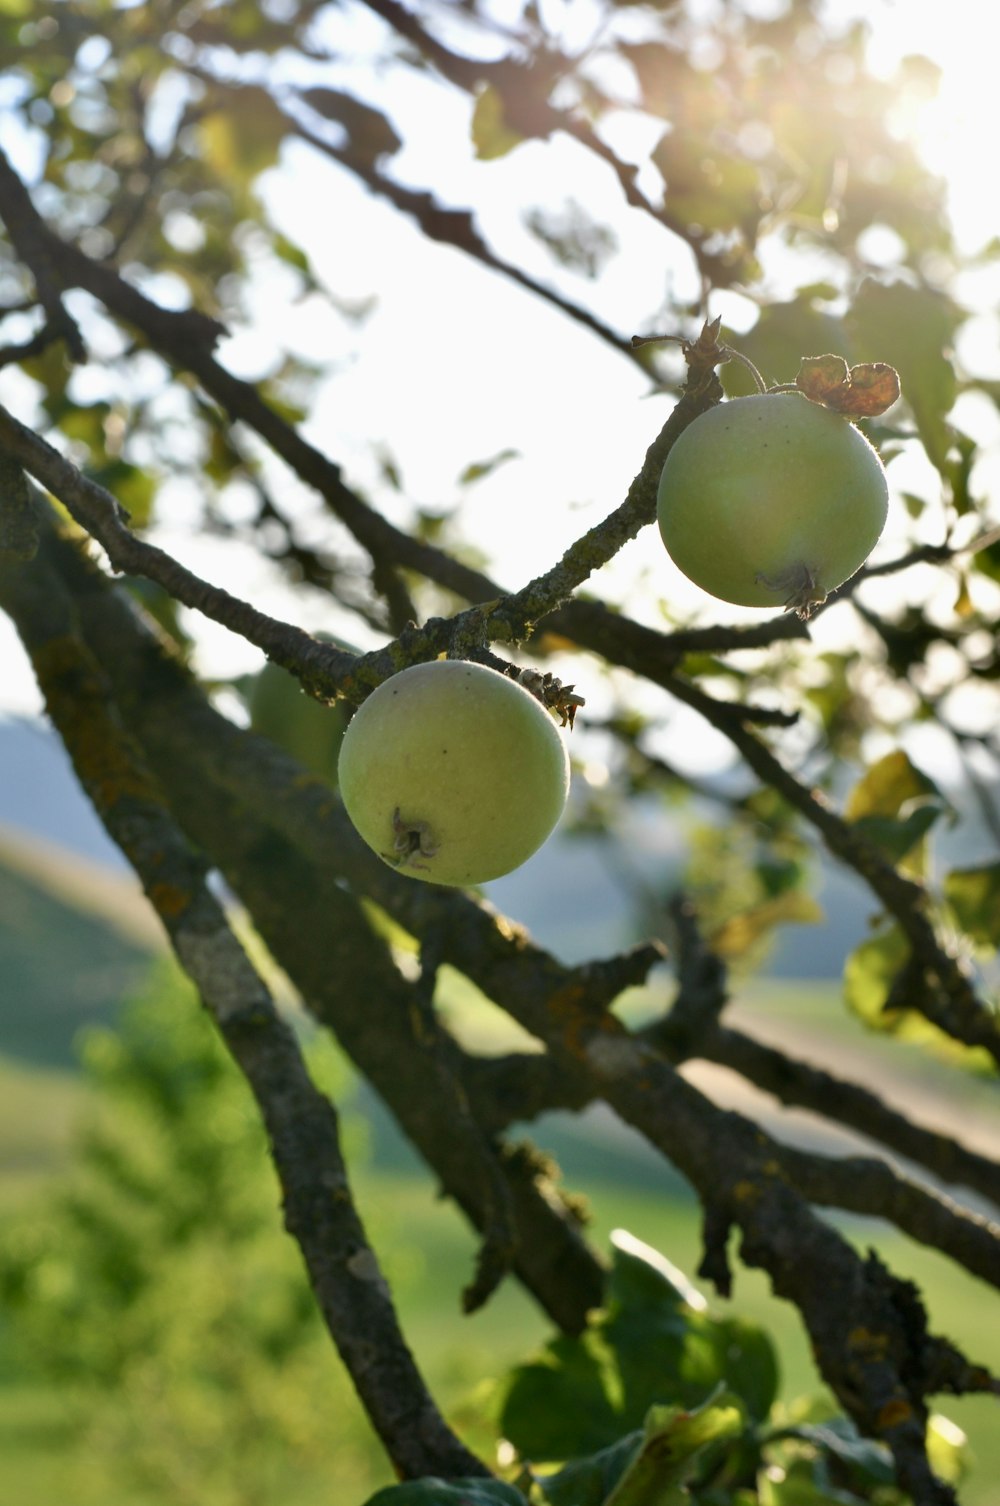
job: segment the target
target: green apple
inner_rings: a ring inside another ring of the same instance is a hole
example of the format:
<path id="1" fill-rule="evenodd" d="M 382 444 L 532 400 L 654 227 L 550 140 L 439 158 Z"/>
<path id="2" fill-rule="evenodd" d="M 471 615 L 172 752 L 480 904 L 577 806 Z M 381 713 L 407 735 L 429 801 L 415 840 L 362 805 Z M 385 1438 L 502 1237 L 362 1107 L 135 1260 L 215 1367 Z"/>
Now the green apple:
<path id="1" fill-rule="evenodd" d="M 252 730 L 269 739 L 321 778 L 332 784 L 335 780 L 340 745 L 345 729 L 345 711 L 342 703 L 326 706 L 308 694 L 292 674 L 270 660 L 248 684 L 248 704 Z"/>
<path id="2" fill-rule="evenodd" d="M 660 478 L 657 513 L 662 540 L 673 562 L 696 584 L 717 599 L 752 607 L 786 606 L 804 616 L 860 568 L 879 538 L 886 521 L 888 492 L 884 468 L 876 450 L 848 420 L 796 392 L 758 394 L 726 401 L 697 417 L 681 434 L 669 452 Z"/>
<path id="3" fill-rule="evenodd" d="M 460 660 L 440 660 L 407 668 L 381 684 L 360 707 L 347 728 L 340 750 L 338 783 L 347 813 L 363 839 L 382 859 L 410 877 L 446 885 L 473 885 L 504 875 L 521 865 L 547 839 L 562 814 L 569 790 L 569 759 L 564 739 L 547 709 L 518 683 L 485 666 Z"/>

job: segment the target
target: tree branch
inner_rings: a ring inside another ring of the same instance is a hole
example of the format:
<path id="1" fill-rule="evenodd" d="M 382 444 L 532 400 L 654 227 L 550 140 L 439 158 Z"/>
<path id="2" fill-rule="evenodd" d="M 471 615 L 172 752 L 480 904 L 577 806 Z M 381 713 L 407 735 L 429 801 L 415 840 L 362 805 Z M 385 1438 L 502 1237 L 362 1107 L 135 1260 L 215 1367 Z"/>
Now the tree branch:
<path id="1" fill-rule="evenodd" d="M 369 890 L 418 936 L 432 928 L 441 939 L 441 953 L 505 1006 L 528 1031 L 544 1041 L 564 1072 L 601 1096 L 666 1154 L 696 1186 L 721 1227 L 737 1223 L 743 1230 L 743 1258 L 768 1270 L 778 1291 L 796 1302 L 806 1319 L 824 1375 L 863 1430 L 885 1439 L 895 1452 L 901 1483 L 920 1499 L 941 1503 L 952 1499 L 930 1473 L 923 1450 L 923 1372 L 913 1373 L 911 1349 L 925 1334 L 913 1334 L 912 1307 L 900 1299 L 901 1284 L 859 1258 L 831 1229 L 816 1220 L 781 1171 L 780 1148 L 741 1117 L 722 1113 L 675 1073 L 658 1053 L 630 1038 L 604 1006 L 606 990 L 588 996 L 579 977 L 536 954 L 527 956 L 524 938 L 498 927 L 490 914 L 463 897 L 404 880 L 369 855 L 349 855 L 355 879 L 377 875 Z M 218 792 L 205 791 L 203 775 L 178 776 L 176 753 L 165 748 L 164 723 L 153 722 L 146 730 L 180 783 L 177 798 L 181 809 L 198 796 L 214 805 L 219 828 L 238 835 L 247 808 L 222 808 Z M 316 867 L 308 867 L 291 893 L 291 909 L 307 932 L 332 925 L 329 901 L 338 885 L 321 888 Z M 268 892 L 274 906 L 274 841 L 258 854 L 262 878 L 252 909 L 268 935 Z M 176 713 L 146 665 L 144 691 L 165 721 L 176 723 Z M 116 630 L 104 643 L 102 654 L 114 645 L 117 673 L 123 659 L 121 636 Z M 859 1346 L 850 1334 L 882 1335 L 876 1348 Z M 329 874 L 344 870 L 345 853 L 331 850 Z M 857 1326 L 845 1334 L 842 1316 L 846 1303 L 857 1317 Z M 332 973 L 329 950 L 324 957 L 325 973 Z M 271 806 L 282 806 L 275 790 Z"/>
<path id="2" fill-rule="evenodd" d="M 310 1008 L 338 1037 L 343 1047 L 387 1103 L 404 1130 L 476 1229 L 485 1234 L 490 1224 L 489 1186 L 498 1158 L 512 1205 L 516 1236 L 513 1267 L 525 1286 L 562 1329 L 579 1332 L 590 1309 L 602 1302 L 604 1271 L 544 1174 L 495 1144 L 487 1126 L 475 1140 L 455 1133 L 454 1104 L 464 1088 L 465 1055 L 447 1036 L 440 1053 L 455 1086 L 444 1096 L 430 1075 L 411 985 L 401 976 L 365 911 L 340 879 L 371 858 L 328 788 L 267 741 L 236 729 L 212 708 L 180 663 L 165 653 L 161 637 L 144 629 L 133 609 L 69 541 L 56 538 L 48 528 L 43 547 L 73 596 L 89 646 L 105 665 L 123 717 L 142 744 L 189 835 L 212 852 Z M 316 866 L 308 852 L 307 833 L 319 821 L 334 837 L 324 862 Z M 378 863 L 396 884 L 407 883 Z"/>
<path id="3" fill-rule="evenodd" d="M 691 682 L 673 679 L 670 692 L 701 713 L 730 739 L 750 768 L 817 829 L 830 852 L 856 871 L 897 921 L 909 942 L 916 970 L 905 1004 L 919 1011 L 942 1030 L 967 1045 L 984 1047 L 1000 1064 L 1000 1027 L 994 1014 L 983 1005 L 960 961 L 940 944 L 926 910 L 927 895 L 921 887 L 901 874 L 870 841 L 834 811 L 818 791 L 807 789 L 738 717 L 720 720 L 715 713 L 716 703 Z"/>
<path id="4" fill-rule="evenodd" d="M 207 865 L 176 828 L 160 787 L 117 717 L 102 668 L 82 641 L 62 582 L 41 560 L 25 567 L 0 566 L 0 602 L 14 619 L 36 671 L 50 717 L 62 737 L 77 774 L 110 835 L 131 861 L 185 971 L 189 974 L 255 1096 L 267 1129 L 283 1196 L 286 1227 L 299 1243 L 322 1314 L 374 1427 L 397 1470 L 404 1476 L 489 1474 L 451 1432 L 426 1389 L 399 1328 L 389 1292 L 352 1201 L 333 1105 L 313 1086 L 292 1031 L 280 1018 L 268 991 L 229 928 L 227 918 L 207 885 Z"/>

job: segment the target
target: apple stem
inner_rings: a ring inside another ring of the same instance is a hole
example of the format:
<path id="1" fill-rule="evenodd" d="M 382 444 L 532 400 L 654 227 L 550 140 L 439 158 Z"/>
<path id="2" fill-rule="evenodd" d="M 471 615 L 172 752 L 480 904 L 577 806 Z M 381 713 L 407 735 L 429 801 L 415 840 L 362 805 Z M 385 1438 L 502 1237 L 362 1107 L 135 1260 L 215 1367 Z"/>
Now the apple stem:
<path id="1" fill-rule="evenodd" d="M 749 371 L 760 394 L 768 393 L 768 386 L 761 373 L 752 360 L 734 348 L 727 346 L 719 346 L 716 363 L 731 359 L 739 360 Z M 690 346 L 690 342 L 682 336 L 672 335 L 652 335 L 648 336 L 632 335 L 631 340 L 632 348 L 638 348 L 649 344 L 667 342 Z"/>
<path id="2" fill-rule="evenodd" d="M 740 361 L 750 373 L 757 387 L 759 393 L 764 394 L 768 392 L 768 387 L 760 371 L 751 359 L 732 347 L 724 347 L 727 356 Z"/>

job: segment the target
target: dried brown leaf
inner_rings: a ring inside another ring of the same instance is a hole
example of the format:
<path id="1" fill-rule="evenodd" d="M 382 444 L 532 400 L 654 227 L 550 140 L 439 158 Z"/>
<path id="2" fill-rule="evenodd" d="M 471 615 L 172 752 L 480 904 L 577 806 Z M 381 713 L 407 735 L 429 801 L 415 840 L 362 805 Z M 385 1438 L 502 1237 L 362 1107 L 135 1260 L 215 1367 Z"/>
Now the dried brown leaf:
<path id="1" fill-rule="evenodd" d="M 890 408 L 900 395 L 899 377 L 894 368 L 884 362 L 866 363 L 848 368 L 846 361 L 838 355 L 826 354 L 821 356 L 803 358 L 794 384 L 807 398 L 852 419 L 878 416 Z"/>

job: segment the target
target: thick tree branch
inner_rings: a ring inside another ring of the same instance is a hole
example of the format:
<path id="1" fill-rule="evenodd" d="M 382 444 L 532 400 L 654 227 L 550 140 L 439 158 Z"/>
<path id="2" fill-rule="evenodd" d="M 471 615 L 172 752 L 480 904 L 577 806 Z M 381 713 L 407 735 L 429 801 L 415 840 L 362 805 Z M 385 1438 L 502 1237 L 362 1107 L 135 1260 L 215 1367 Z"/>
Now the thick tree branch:
<path id="1" fill-rule="evenodd" d="M 857 1156 L 829 1158 L 783 1146 L 780 1157 L 784 1170 L 810 1203 L 888 1220 L 903 1232 L 927 1246 L 938 1249 L 984 1281 L 1000 1289 L 1000 1225 L 961 1209 L 949 1200 L 910 1181 L 879 1159 Z"/>
<path id="2" fill-rule="evenodd" d="M 65 590 L 55 572 L 41 560 L 28 566 L 0 566 L 0 602 L 14 619 L 36 671 L 50 717 L 62 737 L 77 774 L 109 832 L 132 863 L 185 971 L 189 974 L 253 1092 L 266 1125 L 283 1194 L 286 1226 L 299 1244 L 324 1318 L 368 1414 L 394 1465 L 403 1476 L 488 1474 L 484 1467 L 451 1433 L 424 1385 L 398 1325 L 388 1289 L 352 1201 L 333 1105 L 313 1086 L 293 1034 L 279 1016 L 266 987 L 250 963 L 207 884 L 207 865 L 177 829 L 159 786 L 117 716 L 103 670 L 81 639 Z"/>
<path id="3" fill-rule="evenodd" d="M 989 1199 L 1000 1209 L 1000 1164 L 967 1148 L 957 1139 L 913 1122 L 910 1118 L 870 1090 L 756 1040 L 744 1032 L 720 1025 L 698 1037 L 696 1055 L 730 1068 L 789 1107 L 802 1107 L 869 1137 L 924 1168 L 936 1178 L 950 1184 L 960 1184 Z"/>
<path id="4" fill-rule="evenodd" d="M 590 998 L 578 979 L 551 964 L 525 966 L 524 939 L 496 927 L 487 913 L 463 898 L 404 880 L 372 859 L 385 895 L 397 916 L 408 914 L 410 930 L 423 935 L 432 927 L 445 957 L 501 1000 L 522 1025 L 545 1042 L 564 1072 L 597 1091 L 674 1162 L 701 1192 L 720 1229 L 734 1223 L 743 1229 L 743 1258 L 768 1270 L 778 1292 L 793 1299 L 805 1315 L 824 1375 L 863 1429 L 885 1439 L 894 1451 L 902 1483 L 921 1501 L 945 1503 L 953 1498 L 931 1475 L 923 1450 L 924 1376 L 913 1364 L 913 1351 L 926 1343 L 925 1329 L 915 1322 L 913 1305 L 901 1297 L 902 1286 L 878 1268 L 863 1263 L 835 1233 L 817 1220 L 782 1174 L 779 1148 L 739 1116 L 720 1113 L 642 1042 L 632 1040 L 596 998 Z M 297 895 L 309 920 L 309 890 L 317 887 L 317 870 L 309 867 Z M 227 830 L 238 831 L 242 810 L 221 810 L 215 793 L 216 819 Z M 845 1334 L 842 1316 L 846 1303 L 858 1320 Z M 856 1333 L 878 1336 L 877 1345 L 854 1343 Z M 273 893 L 274 864 L 263 864 Z M 196 795 L 193 784 L 183 790 L 184 802 Z M 158 744 L 164 728 L 155 726 L 151 740 Z M 267 894 L 257 894 L 255 904 L 266 906 Z M 330 913 L 324 904 L 323 922 L 330 927 Z M 121 660 L 119 634 L 112 641 Z M 171 714 L 157 693 L 163 716 Z"/>
<path id="5" fill-rule="evenodd" d="M 486 1236 L 498 1198 L 491 1192 L 498 1163 L 511 1203 L 516 1234 L 512 1268 L 554 1321 L 568 1332 L 580 1331 L 588 1311 L 602 1301 L 604 1271 L 541 1170 L 493 1143 L 493 1131 L 484 1126 L 475 1137 L 455 1134 L 455 1109 L 464 1094 L 464 1054 L 442 1031 L 437 1057 L 444 1078 L 433 1078 L 411 984 L 402 977 L 357 899 L 339 880 L 358 860 L 365 868 L 370 857 L 325 786 L 265 740 L 240 732 L 210 707 L 180 663 L 165 655 L 160 639 L 141 627 L 132 608 L 71 544 L 47 531 L 45 549 L 72 593 L 88 643 L 106 665 L 124 719 L 142 743 L 190 836 L 209 847 L 314 1013 L 331 1028 L 473 1225 Z M 302 854 L 292 832 L 301 817 L 300 840 L 317 820 L 335 825 L 334 860 L 318 867 Z M 406 882 L 384 868 L 389 880 Z"/>

